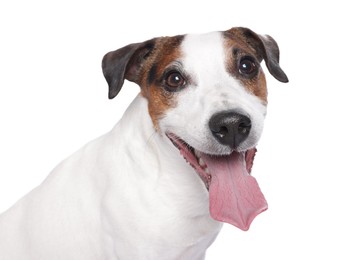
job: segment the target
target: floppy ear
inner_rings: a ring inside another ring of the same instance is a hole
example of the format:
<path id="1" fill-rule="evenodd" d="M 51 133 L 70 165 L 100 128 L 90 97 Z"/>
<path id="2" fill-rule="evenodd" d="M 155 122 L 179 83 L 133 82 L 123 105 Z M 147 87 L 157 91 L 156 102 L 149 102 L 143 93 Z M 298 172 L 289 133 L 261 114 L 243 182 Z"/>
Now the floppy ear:
<path id="1" fill-rule="evenodd" d="M 139 72 L 142 64 L 150 53 L 154 47 L 155 43 L 155 39 L 144 42 L 131 44 L 117 50 L 108 53 L 103 57 L 102 64 L 102 68 L 104 76 L 109 86 L 109 98 L 112 99 L 118 94 L 121 89 L 125 79 L 133 82 L 138 83 L 139 76 Z"/>
<path id="2" fill-rule="evenodd" d="M 260 61 L 264 59 L 269 72 L 278 80 L 285 83 L 288 82 L 288 78 L 284 72 L 281 68 L 279 64 L 279 57 L 280 55 L 279 48 L 276 42 L 271 36 L 267 35 L 259 35 L 247 28 L 239 27 L 234 27 L 227 31 L 227 33 L 230 33 L 235 36 L 239 38 L 251 46 L 256 52 Z"/>

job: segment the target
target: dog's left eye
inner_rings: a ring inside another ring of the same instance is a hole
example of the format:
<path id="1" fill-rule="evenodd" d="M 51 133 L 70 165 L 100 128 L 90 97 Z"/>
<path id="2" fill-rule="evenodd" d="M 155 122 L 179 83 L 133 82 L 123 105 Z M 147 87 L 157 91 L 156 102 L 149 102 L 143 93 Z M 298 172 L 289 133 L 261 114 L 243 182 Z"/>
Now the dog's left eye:
<path id="1" fill-rule="evenodd" d="M 177 71 L 172 71 L 166 75 L 165 82 L 167 86 L 168 87 L 174 90 L 184 86 L 185 84 L 185 80 L 183 76 Z"/>
<path id="2" fill-rule="evenodd" d="M 239 72 L 244 75 L 248 76 L 252 76 L 252 75 L 256 74 L 258 67 L 257 69 L 257 65 L 253 58 L 249 57 L 245 57 L 241 59 L 239 63 Z"/>

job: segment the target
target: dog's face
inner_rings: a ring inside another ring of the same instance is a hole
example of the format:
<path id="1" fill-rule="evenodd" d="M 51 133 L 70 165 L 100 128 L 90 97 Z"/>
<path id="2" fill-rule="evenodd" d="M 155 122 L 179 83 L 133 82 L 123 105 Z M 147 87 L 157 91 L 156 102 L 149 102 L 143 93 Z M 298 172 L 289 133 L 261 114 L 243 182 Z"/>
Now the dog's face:
<path id="1" fill-rule="evenodd" d="M 219 155 L 230 154 L 232 150 L 245 151 L 256 145 L 262 131 L 263 123 L 266 112 L 267 92 L 265 78 L 255 51 L 239 40 L 233 38 L 224 33 L 215 32 L 203 35 L 187 35 L 180 46 L 182 55 L 179 60 L 169 64 L 170 74 L 166 76 L 164 84 L 178 86 L 173 89 L 173 106 L 164 113 L 157 122 L 162 132 L 169 132 L 174 134 L 196 149 L 205 153 Z M 239 134 L 232 135 L 233 126 L 228 127 L 228 122 L 239 121 L 238 127 L 244 127 Z"/>
<path id="2" fill-rule="evenodd" d="M 160 134 L 169 138 L 181 152 L 184 157 L 195 169 L 204 182 L 207 188 L 211 190 L 213 172 L 217 163 L 211 161 L 212 155 L 222 157 L 243 153 L 244 165 L 249 173 L 254 155 L 254 148 L 258 142 L 262 132 L 264 120 L 266 114 L 267 92 L 265 76 L 260 64 L 264 59 L 270 73 L 278 80 L 284 82 L 289 81 L 279 65 L 279 50 L 275 41 L 269 36 L 261 36 L 245 28 L 233 28 L 224 32 L 215 32 L 206 34 L 156 38 L 142 43 L 132 44 L 113 52 L 108 53 L 103 60 L 103 68 L 104 74 L 109 84 L 109 97 L 113 98 L 120 90 L 125 78 L 140 85 L 142 94 L 148 101 L 149 113 L 155 128 Z M 216 216 L 216 219 L 225 221 L 226 216 Z"/>
<path id="3" fill-rule="evenodd" d="M 200 35 L 190 35 L 156 38 L 142 43 L 132 44 L 113 52 L 108 53 L 103 60 L 103 72 L 110 86 L 109 98 L 113 98 L 120 90 L 125 78 L 140 85 L 142 94 L 148 101 L 149 107 L 149 113 L 156 129 L 162 133 L 171 133 L 179 137 L 196 149 L 211 154 L 230 154 L 233 150 L 240 151 L 245 151 L 257 144 L 262 131 L 264 119 L 266 113 L 267 95 L 266 80 L 260 64 L 264 58 L 270 72 L 280 81 L 287 82 L 287 77 L 279 66 L 279 51 L 276 43 L 271 37 L 258 35 L 246 28 L 233 28 L 224 32 L 216 32 Z M 234 130 L 223 126 L 228 121 L 238 121 L 239 132 L 229 138 L 226 132 Z"/>

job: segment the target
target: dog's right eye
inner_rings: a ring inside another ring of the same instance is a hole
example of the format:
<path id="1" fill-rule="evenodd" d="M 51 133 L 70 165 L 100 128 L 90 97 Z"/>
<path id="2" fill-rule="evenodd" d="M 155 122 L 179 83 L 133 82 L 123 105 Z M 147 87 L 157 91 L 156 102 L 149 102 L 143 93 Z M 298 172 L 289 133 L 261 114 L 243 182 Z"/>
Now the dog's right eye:
<path id="1" fill-rule="evenodd" d="M 186 82 L 184 78 L 180 72 L 176 71 L 172 71 L 168 73 L 167 74 L 165 78 L 165 84 L 170 90 L 175 91 L 184 86 Z"/>

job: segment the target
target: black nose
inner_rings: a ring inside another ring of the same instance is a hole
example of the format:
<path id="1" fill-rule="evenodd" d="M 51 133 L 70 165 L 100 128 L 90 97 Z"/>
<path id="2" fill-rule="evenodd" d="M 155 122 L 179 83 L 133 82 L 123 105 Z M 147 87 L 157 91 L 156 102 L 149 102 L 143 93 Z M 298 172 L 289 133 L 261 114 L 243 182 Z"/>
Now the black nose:
<path id="1" fill-rule="evenodd" d="M 213 135 L 221 144 L 230 146 L 232 148 L 237 148 L 241 142 L 245 140 L 249 134 L 251 127 L 251 122 L 250 118 L 244 115 L 240 114 L 236 112 L 221 112 L 212 116 L 209 122 L 209 127 Z"/>

